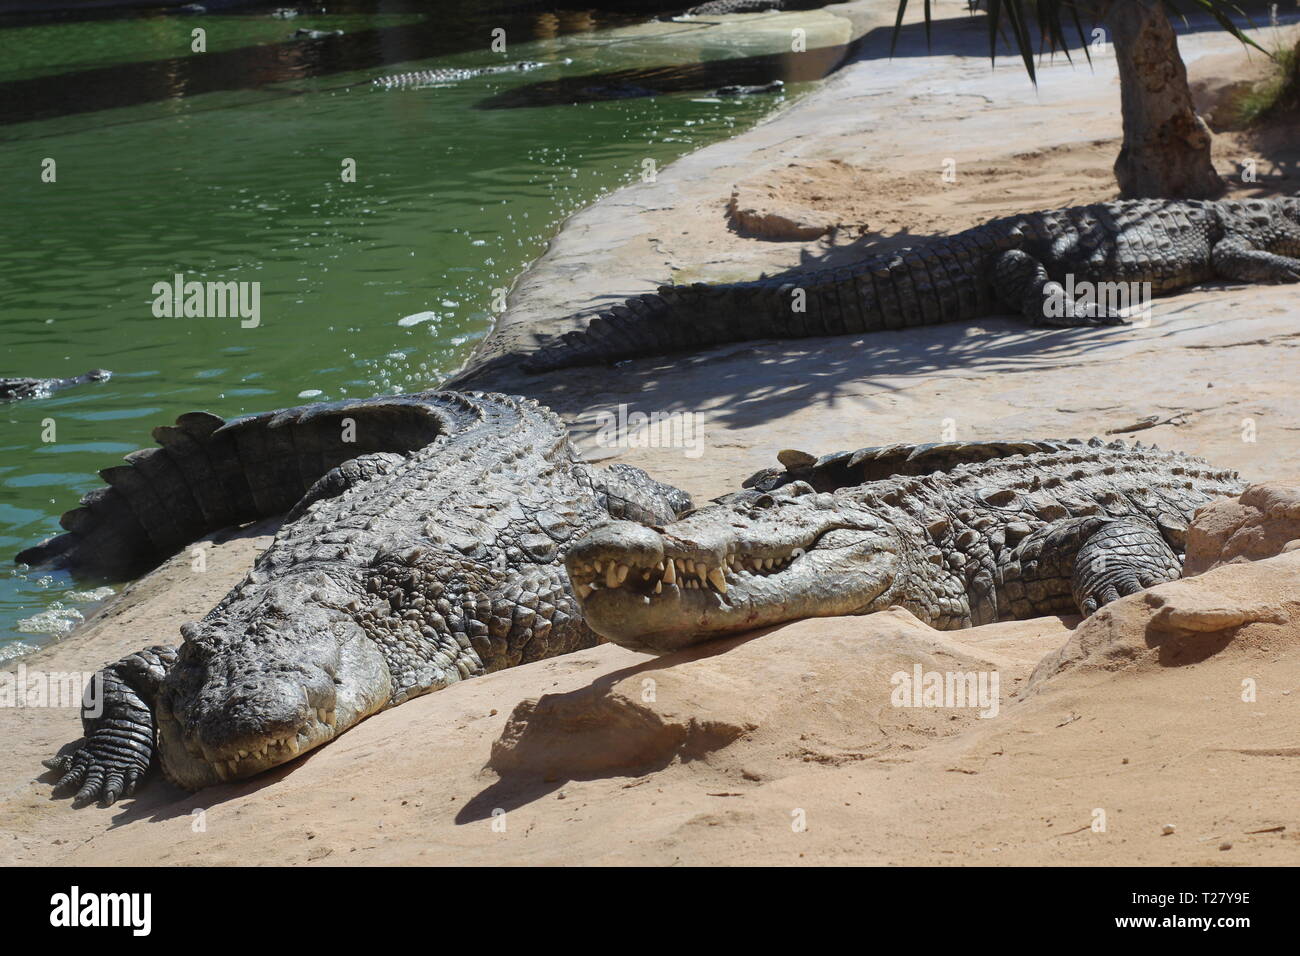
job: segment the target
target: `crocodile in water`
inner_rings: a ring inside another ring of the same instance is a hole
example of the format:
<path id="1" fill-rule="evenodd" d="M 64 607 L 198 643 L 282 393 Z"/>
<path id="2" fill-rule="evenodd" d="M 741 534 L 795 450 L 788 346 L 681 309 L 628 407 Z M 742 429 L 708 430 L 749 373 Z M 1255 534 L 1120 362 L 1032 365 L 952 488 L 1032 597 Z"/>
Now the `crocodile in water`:
<path id="1" fill-rule="evenodd" d="M 113 373 L 104 369 L 93 369 L 84 374 L 65 378 L 0 378 L 0 402 L 47 397 L 57 390 L 77 385 L 109 380 Z"/>
<path id="2" fill-rule="evenodd" d="M 415 71 L 375 78 L 372 82 L 372 86 L 384 89 L 401 89 L 420 88 L 456 82 L 480 76 L 532 71 L 552 64 L 533 61 L 520 61 L 510 64 L 471 68 L 446 68 Z M 571 63 L 569 59 L 558 61 L 560 65 Z"/>

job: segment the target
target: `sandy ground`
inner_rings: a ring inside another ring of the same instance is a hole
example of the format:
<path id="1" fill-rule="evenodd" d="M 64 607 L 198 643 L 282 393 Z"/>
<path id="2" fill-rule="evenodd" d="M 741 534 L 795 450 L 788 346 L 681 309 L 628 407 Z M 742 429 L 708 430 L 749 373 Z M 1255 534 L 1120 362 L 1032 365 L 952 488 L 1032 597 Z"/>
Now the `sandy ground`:
<path id="1" fill-rule="evenodd" d="M 374 717 L 332 744 L 256 781 L 187 795 L 157 780 L 134 801 L 73 812 L 36 774 L 39 760 L 79 734 L 72 708 L 5 709 L 0 719 L 9 748 L 0 758 L 0 861 L 22 863 L 1140 863 L 1283 863 L 1297 860 L 1295 710 L 1300 696 L 1299 556 L 1293 552 L 1130 597 L 1086 622 L 1048 619 L 939 635 L 902 614 L 803 622 L 676 657 L 654 659 L 610 646 L 481 678 Z M 1159 301 L 1147 328 L 1043 332 L 1006 319 L 868 336 L 734 345 L 706 353 L 540 377 L 516 376 L 496 364 L 538 333 L 562 328 L 576 304 L 597 305 L 671 280 L 728 279 L 859 256 L 865 248 L 963 228 L 996 215 L 1112 197 L 1118 94 L 1113 61 L 1044 67 L 1036 92 L 1010 60 L 990 71 L 981 26 L 959 20 L 937 31 L 933 56 L 914 30 L 896 60 L 859 60 L 797 105 L 736 139 L 707 148 L 576 215 L 513 292 L 511 310 L 473 368 L 473 385 L 528 392 L 564 413 L 590 457 L 634 462 L 702 497 L 720 494 L 791 446 L 818 453 L 892 441 L 1103 434 L 1150 416 L 1173 421 L 1130 436 L 1200 454 L 1254 479 L 1300 480 L 1294 289 L 1216 286 Z M 212 545 L 203 574 L 183 556 L 145 578 L 68 640 L 24 660 L 31 670 L 88 670 L 144 644 L 172 640 L 180 623 L 203 615 L 247 570 L 267 527 Z M 893 708 L 890 676 L 919 664 L 924 671 L 999 673 L 1003 702 L 997 718 L 982 719 L 970 708 Z M 597 414 L 618 408 L 694 414 L 702 428 L 702 449 L 596 445 Z M 1234 187 L 1243 194 L 1297 190 L 1294 135 L 1276 131 L 1263 138 L 1221 135 L 1215 153 L 1226 175 L 1242 157 L 1256 157 L 1261 182 Z M 1182 37 L 1184 57 L 1209 96 L 1246 68 L 1234 40 L 1207 30 Z M 739 234 L 726 208 L 734 187 L 738 207 L 833 229 L 815 241 L 775 241 Z M 1212 607 L 1236 609 L 1241 623 L 1210 633 L 1170 625 Z M 888 41 L 875 32 L 861 53 L 879 54 Z M 956 182 L 941 180 L 944 159 L 956 161 Z M 1259 689 L 1253 703 L 1241 700 L 1247 678 Z"/>

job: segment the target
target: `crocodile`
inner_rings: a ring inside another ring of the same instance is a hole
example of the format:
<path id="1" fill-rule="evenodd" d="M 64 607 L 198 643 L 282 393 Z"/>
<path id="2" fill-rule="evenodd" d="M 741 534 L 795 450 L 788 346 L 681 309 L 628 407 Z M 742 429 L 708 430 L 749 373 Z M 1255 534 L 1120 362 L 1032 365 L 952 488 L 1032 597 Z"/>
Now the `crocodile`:
<path id="1" fill-rule="evenodd" d="M 471 68 L 444 68 L 415 71 L 375 78 L 371 86 L 385 90 L 419 88 L 455 82 L 480 76 L 533 71 L 552 64 L 534 61 L 520 61 L 510 64 Z M 565 59 L 557 62 L 561 65 L 569 64 L 573 60 Z"/>
<path id="2" fill-rule="evenodd" d="M 720 87 L 714 91 L 713 95 L 721 97 L 756 95 L 777 92 L 783 92 L 785 84 L 782 80 L 777 79 L 768 83 L 752 85 L 736 84 Z"/>
<path id="3" fill-rule="evenodd" d="M 1074 327 L 1124 324 L 1124 311 L 1092 295 L 1070 296 L 1066 290 L 1106 284 L 1122 286 L 1121 293 L 1164 295 L 1214 278 L 1248 282 L 1296 282 L 1300 274 L 1300 198 L 1211 201 L 1139 200 L 1109 202 L 1005 217 L 906 249 L 867 256 L 855 265 L 726 284 L 666 285 L 613 307 L 526 357 L 522 365 L 531 372 L 611 362 L 755 339 L 840 335 L 970 320 L 1010 312 L 1037 326 Z"/>
<path id="4" fill-rule="evenodd" d="M 101 472 L 107 483 L 63 519 L 69 532 L 18 556 L 20 561 L 57 564 L 78 570 L 139 570 L 208 531 L 287 511 L 288 518 L 253 570 L 201 620 L 182 626 L 180 647 L 153 645 L 108 665 L 94 680 L 82 711 L 84 737 L 44 763 L 59 774 L 55 791 L 76 790 L 74 801 L 110 804 L 133 791 L 155 763 L 168 780 L 189 790 L 249 777 L 322 745 L 373 713 L 479 674 L 595 645 L 598 639 L 580 617 L 561 560 L 572 539 L 610 518 L 663 524 L 690 509 L 689 497 L 628 465 L 592 466 L 579 459 L 558 416 L 531 400 L 496 394 L 432 391 L 404 396 L 309 405 L 225 422 L 209 412 L 190 413 L 153 433 L 160 447 L 133 452 L 124 465 Z"/>
<path id="5" fill-rule="evenodd" d="M 81 375 L 63 378 L 0 378 L 0 402 L 14 401 L 31 398 L 48 398 L 54 391 L 77 385 L 109 380 L 112 375 L 111 371 L 103 369 L 93 369 Z"/>
<path id="6" fill-rule="evenodd" d="M 786 0 L 708 0 L 710 1 L 691 7 L 677 16 L 710 16 L 781 11 L 791 6 L 800 5 L 790 3 Z M 806 7 L 811 4 L 801 4 Z"/>
<path id="7" fill-rule="evenodd" d="M 938 630 L 953 629 L 1052 614 L 1089 614 L 1117 598 L 1180 576 L 1186 531 L 1193 512 L 1206 502 L 1244 490 L 1235 473 L 1178 453 L 1093 439 L 882 446 L 818 457 L 791 450 L 779 455 L 785 469 L 760 472 L 743 489 L 663 527 L 611 522 L 594 529 L 572 545 L 564 559 L 586 623 L 608 640 L 639 651 L 670 652 L 711 638 L 807 617 L 865 614 L 899 605 Z"/>

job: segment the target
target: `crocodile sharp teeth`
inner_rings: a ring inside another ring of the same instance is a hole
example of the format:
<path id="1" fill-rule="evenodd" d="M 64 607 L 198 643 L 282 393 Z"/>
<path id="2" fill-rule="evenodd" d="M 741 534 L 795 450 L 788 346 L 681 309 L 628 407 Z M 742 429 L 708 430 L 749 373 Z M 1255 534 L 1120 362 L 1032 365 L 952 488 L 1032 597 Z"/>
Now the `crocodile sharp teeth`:
<path id="1" fill-rule="evenodd" d="M 663 581 L 657 581 L 654 588 L 654 594 L 658 594 L 662 593 L 663 587 Z"/>
<path id="2" fill-rule="evenodd" d="M 286 740 L 286 745 L 290 752 L 294 754 L 298 753 L 300 749 L 299 743 L 296 737 Z"/>
<path id="3" fill-rule="evenodd" d="M 577 594 L 580 599 L 585 599 L 593 592 L 593 588 L 589 585 L 581 583 L 577 583 L 575 589 Z"/>
<path id="4" fill-rule="evenodd" d="M 630 571 L 629 565 L 624 564 L 619 564 L 616 571 L 618 584 L 621 584 L 625 581 Z"/>
<path id="5" fill-rule="evenodd" d="M 727 594 L 727 586 L 723 572 L 720 568 L 713 568 L 708 573 L 708 579 L 719 592 L 723 594 Z"/>
<path id="6" fill-rule="evenodd" d="M 604 574 L 604 582 L 606 587 L 612 589 L 619 587 L 622 582 L 618 574 L 617 565 L 612 561 L 606 568 Z"/>
<path id="7" fill-rule="evenodd" d="M 663 572 L 662 583 L 673 584 L 676 582 L 676 576 L 675 563 L 672 559 L 668 559 L 665 563 L 664 574 Z"/>

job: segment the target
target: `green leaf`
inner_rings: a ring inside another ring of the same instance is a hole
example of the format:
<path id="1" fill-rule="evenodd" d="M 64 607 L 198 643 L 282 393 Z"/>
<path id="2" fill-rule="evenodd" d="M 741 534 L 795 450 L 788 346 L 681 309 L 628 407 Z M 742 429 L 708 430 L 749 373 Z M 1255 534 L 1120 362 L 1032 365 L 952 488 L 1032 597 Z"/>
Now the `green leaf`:
<path id="1" fill-rule="evenodd" d="M 1012 40 L 1032 82 L 1036 83 L 1031 21 L 1040 27 L 1055 48 L 1060 48 L 1073 63 L 1065 41 L 1062 19 L 1063 11 L 1068 10 L 1076 29 L 1088 63 L 1092 64 L 1090 48 L 1080 17 L 1081 10 L 1086 13 L 1095 8 L 1096 0 L 1034 0 L 1027 4 L 1025 0 L 988 0 L 987 9 L 990 61 L 995 62 L 1004 14 L 1010 29 Z M 1234 15 L 1244 18 L 1252 29 L 1256 26 L 1237 4 L 1221 0 L 1183 0 L 1198 11 L 1211 17 L 1226 31 L 1242 43 L 1272 55 L 1244 32 L 1232 19 Z M 909 0 L 900 0 L 889 55 L 894 56 Z M 924 0 L 924 17 L 927 46 L 930 47 L 933 13 L 931 0 Z M 1176 15 L 1185 19 L 1177 0 L 1164 0 L 1165 5 Z"/>

